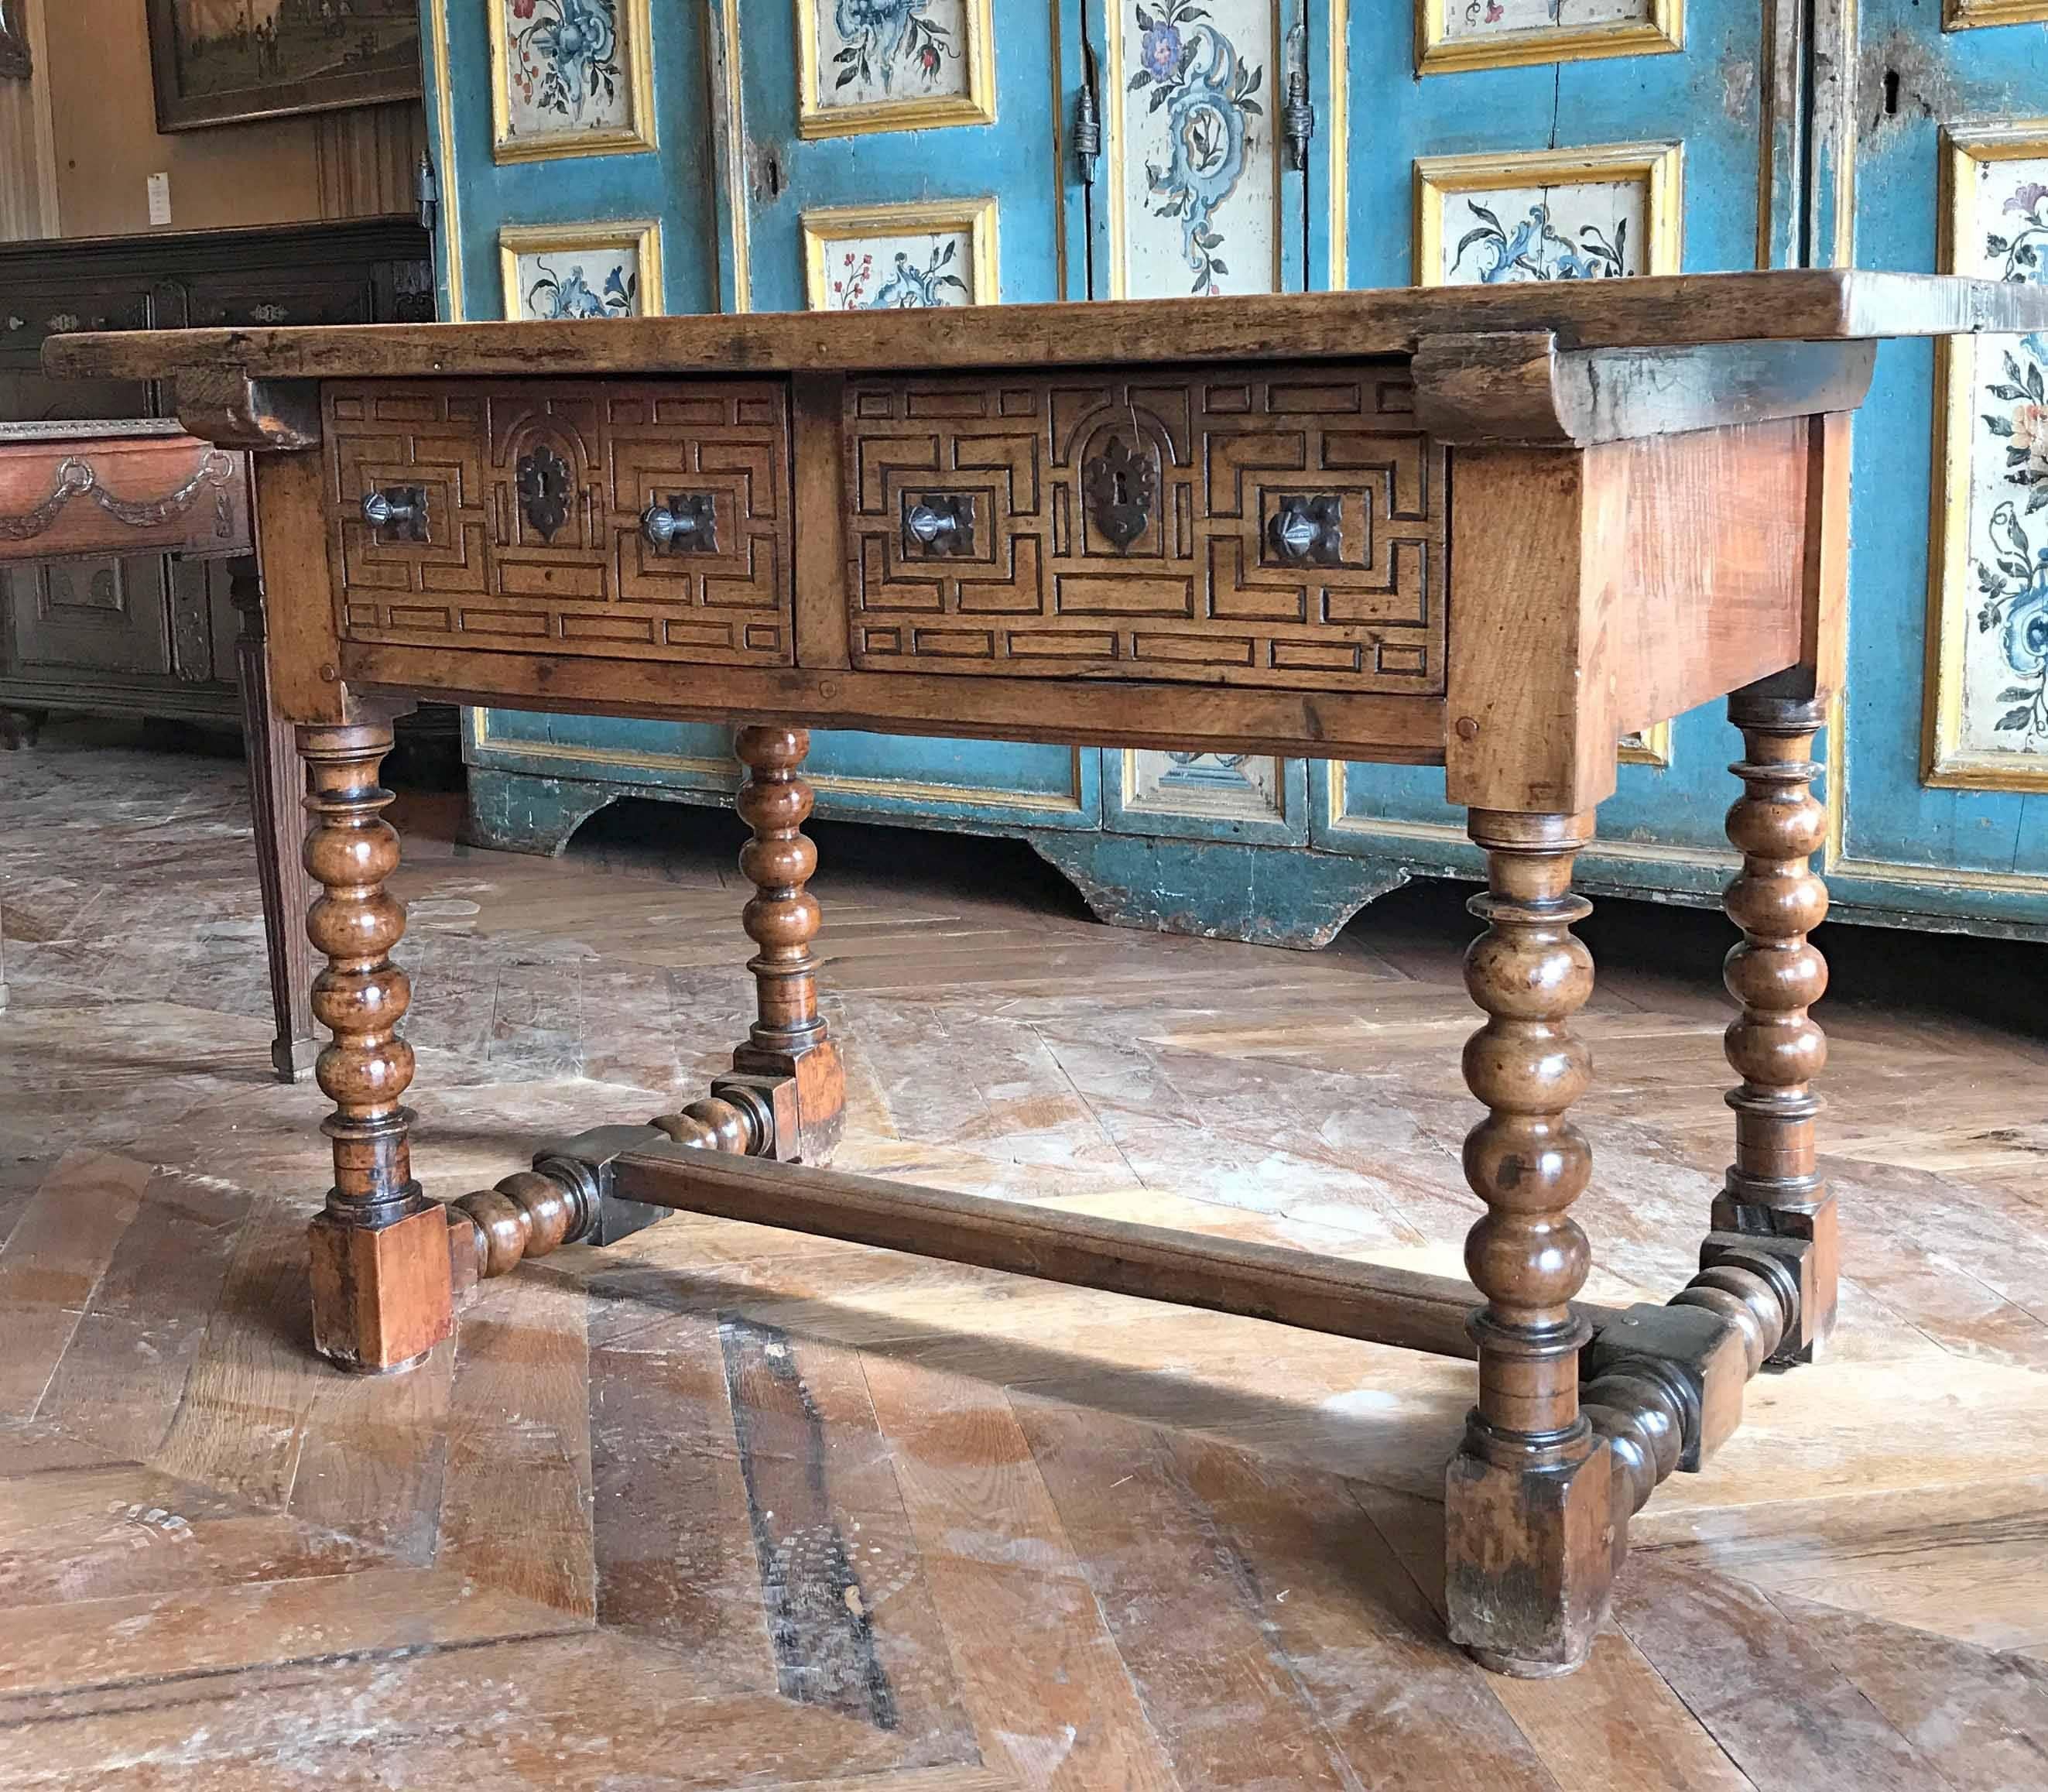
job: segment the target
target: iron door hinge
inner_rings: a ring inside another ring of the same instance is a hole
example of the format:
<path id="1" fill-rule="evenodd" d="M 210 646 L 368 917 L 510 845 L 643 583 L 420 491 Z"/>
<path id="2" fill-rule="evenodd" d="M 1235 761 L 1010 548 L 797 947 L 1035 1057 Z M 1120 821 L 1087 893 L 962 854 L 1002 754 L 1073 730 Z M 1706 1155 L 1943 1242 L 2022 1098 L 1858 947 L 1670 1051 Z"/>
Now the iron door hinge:
<path id="1" fill-rule="evenodd" d="M 1076 99 L 1072 142 L 1081 183 L 1085 186 L 1093 185 L 1102 150 L 1102 123 L 1097 66 L 1092 47 L 1084 37 L 1082 43 L 1083 80 Z"/>
<path id="2" fill-rule="evenodd" d="M 1308 164 L 1309 148 L 1317 128 L 1316 111 L 1309 97 L 1308 39 L 1305 22 L 1299 20 L 1289 30 L 1286 46 L 1286 76 L 1281 120 L 1286 167 L 1290 172 L 1305 172 Z"/>

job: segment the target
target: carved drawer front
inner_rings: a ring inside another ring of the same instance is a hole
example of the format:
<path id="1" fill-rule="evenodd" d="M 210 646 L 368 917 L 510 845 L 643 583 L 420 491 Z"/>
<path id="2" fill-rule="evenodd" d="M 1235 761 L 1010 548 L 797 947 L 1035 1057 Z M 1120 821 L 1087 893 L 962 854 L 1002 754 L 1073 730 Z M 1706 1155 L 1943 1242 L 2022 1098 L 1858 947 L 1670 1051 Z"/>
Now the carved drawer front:
<path id="1" fill-rule="evenodd" d="M 781 382 L 669 381 L 630 382 L 328 382 L 323 389 L 330 552 L 343 641 L 710 663 L 792 665 L 793 651 L 787 391 Z"/>
<path id="2" fill-rule="evenodd" d="M 1067 374 L 1034 379 L 995 374 L 849 382 L 844 407 L 854 579 L 850 596 L 854 662 L 863 668 L 1021 675 L 1103 675 L 1265 686 L 1437 692 L 1444 689 L 1445 490 L 1443 455 L 1416 429 L 1405 362 Z"/>

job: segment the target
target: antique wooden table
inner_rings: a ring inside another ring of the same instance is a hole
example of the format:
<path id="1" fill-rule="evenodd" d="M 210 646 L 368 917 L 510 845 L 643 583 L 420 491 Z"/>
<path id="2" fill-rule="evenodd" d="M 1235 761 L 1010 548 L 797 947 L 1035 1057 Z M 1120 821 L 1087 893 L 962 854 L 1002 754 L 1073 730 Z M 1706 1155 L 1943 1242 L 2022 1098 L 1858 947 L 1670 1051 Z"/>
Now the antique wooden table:
<path id="1" fill-rule="evenodd" d="M 310 1236 L 317 1346 L 351 1369 L 402 1368 L 448 1336 L 467 1289 L 567 1242 L 607 1243 L 673 1208 L 715 1213 L 1477 1360 L 1478 1399 L 1447 1480 L 1451 1630 L 1488 1666 L 1519 1674 L 1568 1671 L 1590 1647 L 1632 1515 L 1673 1468 L 1693 1468 L 1736 1426 L 1748 1375 L 1814 1357 L 1834 1317 L 1837 1224 L 1814 1158 L 1823 886 L 1808 864 L 1825 832 L 1811 749 L 1838 684 L 1851 414 L 1884 336 L 2048 328 L 2048 291 L 1855 272 L 1786 273 L 933 312 L 173 333 L 52 340 L 51 371 L 175 380 L 185 428 L 255 457 L 274 688 L 309 770 L 316 1012 L 335 1036 L 320 1061 L 336 1180 Z M 842 1120 L 840 1066 L 816 1003 L 805 724 L 1440 764 L 1490 867 L 1466 980 L 1486 1018 L 1464 1051 L 1466 1081 L 1487 1112 L 1466 1142 L 1464 1170 L 1484 1208 L 1466 1247 L 1470 1283 L 876 1181 L 824 1169 Z M 425 695 L 479 704 L 738 723 L 758 1019 L 708 1095 L 676 1112 L 545 1143 L 530 1169 L 446 1206 L 425 1199 L 409 1163 L 402 909 L 383 887 L 400 855 L 377 777 L 395 714 Z M 1571 870 L 1615 778 L 1617 736 L 1723 695 L 1746 745 L 1728 830 L 1744 864 L 1728 890 L 1735 1151 L 1692 1283 L 1666 1304 L 1608 1311 L 1577 1302 L 1589 1251 L 1569 1212 L 1592 1166 L 1569 1113 L 1592 1070 L 1569 1025 L 1592 986 Z"/>
<path id="2" fill-rule="evenodd" d="M 301 779 L 291 727 L 270 702 L 263 642 L 264 616 L 254 560 L 249 460 L 246 453 L 195 439 L 172 419 L 0 422 L 0 565 L 155 552 L 231 561 L 230 595 L 242 619 L 237 654 L 275 1031 L 271 1057 L 280 1078 L 293 1081 L 312 1069 L 315 1051 L 304 948 L 297 942 L 297 916 L 310 902 L 310 887 L 297 847 L 303 829 L 289 796 Z M 4 972 L 0 972 L 0 1008 L 5 1006 Z"/>

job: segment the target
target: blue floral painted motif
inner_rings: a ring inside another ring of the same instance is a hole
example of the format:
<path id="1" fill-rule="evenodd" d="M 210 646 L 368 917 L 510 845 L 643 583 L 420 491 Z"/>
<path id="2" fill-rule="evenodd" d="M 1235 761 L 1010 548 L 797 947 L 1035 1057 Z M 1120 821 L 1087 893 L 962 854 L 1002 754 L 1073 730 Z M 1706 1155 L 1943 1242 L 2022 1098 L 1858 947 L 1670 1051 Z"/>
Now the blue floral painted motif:
<path id="1" fill-rule="evenodd" d="M 549 321 L 631 316 L 635 313 L 638 275 L 615 266 L 609 270 L 600 293 L 589 287 L 581 265 L 572 266 L 566 275 L 559 274 L 545 260 L 537 263 L 541 276 L 528 286 L 524 300 L 529 316 Z"/>
<path id="2" fill-rule="evenodd" d="M 841 309 L 915 309 L 969 302 L 968 282 L 950 269 L 957 258 L 960 239 L 933 240 L 925 266 L 914 266 L 908 252 L 896 250 L 890 271 L 871 293 L 868 285 L 877 273 L 873 252 L 843 251 L 832 291 L 836 304 Z M 956 291 L 958 299 L 947 296 Z"/>
<path id="3" fill-rule="evenodd" d="M 1213 220 L 1241 179 L 1253 141 L 1251 120 L 1263 114 L 1257 95 L 1263 83 L 1263 68 L 1243 64 L 1231 41 L 1209 23 L 1206 9 L 1190 0 L 1156 0 L 1135 6 L 1135 18 L 1142 35 L 1138 67 L 1126 85 L 1130 93 L 1150 90 L 1150 111 L 1168 113 L 1169 155 L 1164 169 L 1148 161 L 1146 172 L 1155 216 L 1177 219 L 1181 224 L 1185 258 L 1195 277 L 1193 292 L 1213 294 L 1229 268 L 1217 254 L 1225 240 Z"/>
<path id="4" fill-rule="evenodd" d="M 1470 250 L 1479 281 L 1488 284 L 1616 277 L 1626 274 L 1626 218 L 1617 219 L 1608 235 L 1591 223 L 1582 227 L 1576 244 L 1553 228 L 1548 206 L 1541 203 L 1530 205 L 1527 216 L 1510 233 L 1494 210 L 1469 199 L 1467 209 L 1480 223 L 1458 242 L 1449 272 L 1455 277 Z"/>
<path id="5" fill-rule="evenodd" d="M 1992 512 L 1976 567 L 1981 602 L 1976 618 L 1980 634 L 1998 630 L 2005 664 L 2016 679 L 1993 700 L 2005 707 L 1992 724 L 1995 732 L 2019 735 L 2024 747 L 2048 742 L 2048 538 L 2037 547 L 2032 520 L 2048 503 L 2048 341 L 2038 333 L 2021 337 L 2019 353 L 2004 352 L 2000 377 L 1984 383 L 1982 395 L 2007 408 L 1980 414 L 1983 428 L 2007 444 L 2003 483 L 2027 495 L 2001 502 Z M 2006 200 L 2001 211 L 2017 217 L 2017 227 L 1985 233 L 1985 254 L 2002 262 L 2002 277 L 2013 283 L 2047 284 L 2048 185 L 2027 181 Z"/>
<path id="6" fill-rule="evenodd" d="M 946 59 L 958 55 L 948 29 L 925 16 L 933 0 L 835 0 L 834 21 L 844 45 L 833 60 L 841 68 L 835 83 L 835 92 L 856 82 L 890 92 L 899 68 L 921 78 L 928 88 L 936 83 Z"/>
<path id="7" fill-rule="evenodd" d="M 619 70 L 614 0 L 510 0 L 514 64 L 510 76 L 526 103 L 579 125 L 584 122 L 587 109 L 594 104 L 607 107 L 616 94 Z"/>

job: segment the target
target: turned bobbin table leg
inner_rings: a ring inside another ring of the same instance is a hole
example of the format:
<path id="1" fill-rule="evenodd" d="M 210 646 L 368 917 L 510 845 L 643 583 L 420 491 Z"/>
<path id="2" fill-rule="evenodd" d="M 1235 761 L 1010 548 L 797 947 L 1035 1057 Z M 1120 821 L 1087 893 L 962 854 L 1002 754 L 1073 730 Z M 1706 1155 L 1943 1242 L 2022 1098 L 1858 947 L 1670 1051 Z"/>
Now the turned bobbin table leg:
<path id="1" fill-rule="evenodd" d="M 378 767 L 394 743 L 390 723 L 300 727 L 297 743 L 311 777 L 306 805 L 314 820 L 304 849 L 305 867 L 322 891 L 308 911 L 308 934 L 328 964 L 312 982 L 312 1013 L 333 1034 L 315 1065 L 318 1084 L 336 1105 L 322 1127 L 332 1142 L 335 1179 L 323 1212 L 308 1228 L 315 1346 L 337 1365 L 364 1373 L 409 1367 L 452 1332 L 448 1220 L 411 1177 L 408 1135 L 411 1115 L 401 1100 L 413 1075 L 413 1053 L 396 1030 L 409 1004 L 409 980 L 388 956 L 405 931 L 403 906 L 382 887 L 400 862 L 399 836 L 382 816 L 394 795 L 377 783 Z"/>
<path id="2" fill-rule="evenodd" d="M 818 904 L 806 886 L 816 867 L 816 848 L 801 829 L 813 809 L 813 789 L 799 773 L 809 743 L 806 730 L 754 726 L 739 730 L 735 751 L 750 771 L 735 799 L 736 811 L 754 834 L 740 853 L 740 868 L 758 891 L 745 908 L 742 924 L 758 949 L 748 963 L 756 985 L 757 1018 L 733 1057 L 735 1075 L 713 1085 L 714 1096 L 736 1084 L 750 1088 L 773 1102 L 775 1135 L 766 1154 L 786 1161 L 825 1162 L 840 1136 L 844 1101 L 843 1072 L 818 1005 L 813 942 L 821 923 Z"/>
<path id="3" fill-rule="evenodd" d="M 1810 788 L 1824 768 L 1811 758 L 1813 738 L 1826 720 L 1822 702 L 1775 696 L 1755 686 L 1729 698 L 1729 719 L 1744 735 L 1745 757 L 1730 768 L 1746 788 L 1728 815 L 1728 836 L 1744 855 L 1743 869 L 1725 891 L 1724 910 L 1745 936 L 1726 957 L 1724 982 L 1743 1010 L 1726 1031 L 1727 1058 L 1742 1081 L 1726 1098 L 1736 1113 L 1736 1156 L 1713 1205 L 1714 1235 L 1703 1255 L 1709 1260 L 1730 1233 L 1772 1240 L 1800 1282 L 1798 1320 L 1776 1348 L 1775 1362 L 1813 1361 L 1833 1327 L 1839 1253 L 1833 1199 L 1817 1172 L 1813 1121 L 1821 1104 L 1811 1084 L 1826 1062 L 1825 1037 L 1807 1012 L 1827 987 L 1826 963 L 1807 937 L 1826 915 L 1829 893 L 1809 861 L 1825 839 L 1827 813 Z"/>
<path id="4" fill-rule="evenodd" d="M 1591 815 L 1521 814 L 1472 810 L 1469 834 L 1488 853 L 1488 890 L 1470 905 L 1488 926 L 1466 956 L 1466 987 L 1489 1018 L 1464 1049 L 1465 1080 L 1489 1113 L 1468 1135 L 1463 1156 L 1468 1182 L 1488 1208 L 1467 1238 L 1466 1267 L 1487 1302 L 1470 1322 L 1479 1352 L 1479 1398 L 1447 1475 L 1448 1594 L 1451 1634 L 1488 1667 L 1525 1678 L 1565 1673 L 1583 1659 L 1607 1611 L 1612 1564 L 1611 1457 L 1578 1408 L 1579 1356 L 1590 1329 L 1569 1305 L 1588 1271 L 1588 1243 L 1569 1210 L 1590 1178 L 1590 1148 L 1565 1115 L 1590 1080 L 1590 1056 L 1568 1026 L 1592 990 L 1592 960 L 1570 929 L 1591 908 L 1570 886 L 1574 856 L 1592 836 Z"/>

